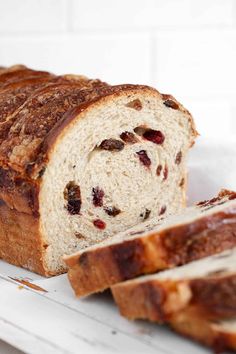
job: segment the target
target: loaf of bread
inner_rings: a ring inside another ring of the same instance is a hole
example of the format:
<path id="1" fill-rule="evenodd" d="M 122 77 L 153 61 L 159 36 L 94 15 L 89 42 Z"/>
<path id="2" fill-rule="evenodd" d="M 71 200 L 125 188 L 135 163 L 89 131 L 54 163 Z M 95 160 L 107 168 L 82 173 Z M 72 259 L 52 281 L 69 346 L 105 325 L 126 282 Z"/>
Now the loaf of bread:
<path id="1" fill-rule="evenodd" d="M 184 264 L 222 251 L 236 245 L 236 193 L 224 190 L 222 190 L 217 197 L 199 203 L 195 206 L 189 207 L 176 215 L 170 216 L 163 220 L 156 218 L 128 230 L 83 251 L 78 252 L 65 258 L 65 261 L 69 268 L 68 276 L 75 293 L 78 297 L 101 291 L 119 282 L 137 277 L 139 275 L 146 274 Z"/>
<path id="2" fill-rule="evenodd" d="M 215 353 L 225 353 L 227 349 L 231 350 L 236 351 L 236 317 L 228 319 L 220 320 L 212 320 L 205 317 L 200 316 L 190 309 L 188 312 L 179 312 L 176 316 L 171 322 L 172 328 L 179 333 L 187 337 L 195 340 L 209 346 L 213 349 Z"/>
<path id="3" fill-rule="evenodd" d="M 185 204 L 186 168 L 186 155 L 197 134 L 192 117 L 186 109 L 171 96 L 161 94 L 153 88 L 139 85 L 125 85 L 111 86 L 98 80 L 90 80 L 85 77 L 72 75 L 56 76 L 45 72 L 32 70 L 22 66 L 0 69 L 0 258 L 9 262 L 48 276 L 63 272 L 66 268 L 61 255 L 72 253 L 111 237 L 117 233 L 155 216 L 178 212 Z"/>
<path id="4" fill-rule="evenodd" d="M 113 295 L 122 315 L 130 319 L 147 319 L 151 321 L 164 322 L 168 322 L 177 316 L 179 312 L 184 312 L 189 313 L 190 309 L 200 316 L 210 319 L 215 319 L 231 317 L 236 317 L 236 248 L 211 256 L 188 264 L 151 275 L 142 276 L 138 278 L 114 285 L 112 288 Z"/>

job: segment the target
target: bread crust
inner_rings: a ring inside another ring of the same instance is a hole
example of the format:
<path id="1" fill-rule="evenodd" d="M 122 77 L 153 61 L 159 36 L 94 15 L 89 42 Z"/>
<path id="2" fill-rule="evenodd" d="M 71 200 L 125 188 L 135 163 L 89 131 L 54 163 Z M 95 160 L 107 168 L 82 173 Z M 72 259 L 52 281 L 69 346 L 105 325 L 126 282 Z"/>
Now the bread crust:
<path id="1" fill-rule="evenodd" d="M 56 146 L 60 142 L 60 138 L 70 127 L 73 122 L 82 117 L 84 112 L 92 109 L 96 105 L 103 104 L 105 100 L 110 100 L 119 95 L 137 92 L 152 94 L 161 99 L 167 99 L 167 96 L 163 96 L 156 90 L 146 86 L 136 85 L 125 85 L 111 86 L 99 80 L 90 80 L 85 77 L 72 75 L 56 76 L 46 72 L 35 71 L 19 65 L 11 68 L 5 68 L 0 71 L 0 108 L 4 106 L 4 112 L 0 119 L 0 199 L 5 202 L 3 213 L 4 217 L 8 214 L 15 213 L 19 221 L 18 235 L 24 240 L 26 250 L 30 242 L 25 236 L 28 231 L 24 223 L 24 215 L 35 221 L 35 227 L 31 238 L 35 240 L 38 260 L 32 263 L 31 269 L 41 274 L 49 274 L 43 263 L 43 236 L 38 228 L 40 190 L 44 172 L 47 167 L 48 161 Z M 5 251 L 1 253 L 1 257 L 15 264 L 28 267 L 25 257 L 20 258 L 12 248 L 9 252 L 5 246 Z M 171 98 L 186 115 L 189 120 L 192 131 L 192 144 L 197 133 L 192 117 L 177 101 Z M 0 234 L 0 244 L 5 242 L 5 235 L 3 230 Z M 19 99 L 17 105 L 15 100 L 8 100 L 12 97 Z M 31 251 L 25 251 L 30 257 Z"/>
<path id="2" fill-rule="evenodd" d="M 199 279 L 173 280 L 168 279 L 161 281 L 157 279 L 147 280 L 144 282 L 129 282 L 122 284 L 118 284 L 112 287 L 113 296 L 119 308 L 122 315 L 130 319 L 148 319 L 148 320 L 161 323 L 168 322 L 179 312 L 187 311 L 194 308 L 195 313 L 209 319 L 214 319 L 232 317 L 236 316 L 236 274 L 217 277 L 208 276 Z"/>
<path id="3" fill-rule="evenodd" d="M 39 233 L 39 216 L 22 212 L 10 208 L 0 199 L 0 258 L 12 264 L 23 267 L 43 275 L 48 275 L 43 263 L 43 255 L 44 245 Z"/>
<path id="4" fill-rule="evenodd" d="M 236 245 L 236 224 L 235 220 L 236 212 L 236 208 L 230 206 L 223 211 L 196 220 L 188 224 L 180 225 L 163 230 L 159 232 L 152 232 L 148 235 L 126 240 L 103 247 L 99 247 L 93 250 L 87 251 L 63 258 L 69 268 L 68 275 L 71 284 L 75 292 L 78 297 L 89 295 L 91 293 L 102 291 L 116 283 L 121 282 L 125 280 L 134 278 L 139 275 L 150 273 L 190 262 L 222 251 L 230 248 Z M 231 221 L 226 223 L 224 220 Z"/>
<path id="5" fill-rule="evenodd" d="M 216 354 L 221 353 L 227 350 L 236 350 L 236 332 L 232 332 L 228 331 L 222 327 L 218 321 L 213 321 L 202 315 L 197 312 L 195 308 L 190 308 L 186 311 L 181 312 L 171 319 L 170 324 L 173 329 L 185 337 L 193 339 L 199 342 L 212 348 Z"/>

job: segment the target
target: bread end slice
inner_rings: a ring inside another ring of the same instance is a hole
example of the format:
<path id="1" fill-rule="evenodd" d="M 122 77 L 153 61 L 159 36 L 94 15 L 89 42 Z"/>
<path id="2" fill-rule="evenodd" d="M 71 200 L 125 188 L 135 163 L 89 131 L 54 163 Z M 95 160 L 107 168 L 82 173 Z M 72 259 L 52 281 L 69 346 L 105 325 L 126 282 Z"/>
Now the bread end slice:
<path id="1" fill-rule="evenodd" d="M 167 322 L 179 312 L 185 311 L 189 308 L 194 307 L 197 313 L 201 313 L 208 318 L 224 318 L 236 316 L 236 248 L 193 262 L 186 265 L 147 276 L 141 277 L 112 286 L 112 293 L 122 315 L 130 319 L 147 319 L 151 321 L 162 322 Z"/>
<path id="2" fill-rule="evenodd" d="M 114 236 L 111 240 L 107 240 L 88 249 L 63 258 L 69 269 L 68 276 L 75 293 L 78 297 L 101 291 L 117 283 L 125 280 L 134 278 L 140 275 L 150 273 L 190 262 L 222 251 L 236 245 L 236 223 L 235 219 L 236 213 L 236 203 L 234 199 L 236 194 L 232 192 L 223 191 L 216 197 L 211 200 L 205 201 L 194 207 L 188 208 L 182 213 L 177 216 L 173 216 L 168 218 L 162 223 L 157 219 L 141 224 L 132 229 Z"/>
<path id="3" fill-rule="evenodd" d="M 180 334 L 197 341 L 205 345 L 209 346 L 213 349 L 215 353 L 221 353 L 228 349 L 235 351 L 236 349 L 236 318 L 218 321 L 216 320 L 210 320 L 203 316 L 196 315 L 195 311 L 190 309 L 189 311 L 180 313 L 174 318 L 172 320 L 170 324 L 173 329 Z"/>

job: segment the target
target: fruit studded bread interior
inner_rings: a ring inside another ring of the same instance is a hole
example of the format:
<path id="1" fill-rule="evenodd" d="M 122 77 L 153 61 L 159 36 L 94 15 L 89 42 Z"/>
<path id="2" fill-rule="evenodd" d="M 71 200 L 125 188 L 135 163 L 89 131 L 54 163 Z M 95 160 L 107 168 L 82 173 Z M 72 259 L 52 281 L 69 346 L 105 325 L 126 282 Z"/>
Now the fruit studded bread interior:
<path id="1" fill-rule="evenodd" d="M 8 170 L 12 178 L 22 178 L 39 191 L 31 207 L 39 218 L 39 228 L 43 249 L 44 266 L 52 275 L 65 269 L 60 257 L 94 244 L 149 218 L 178 212 L 185 204 L 186 166 L 186 157 L 189 147 L 193 144 L 196 133 L 190 114 L 171 96 L 162 95 L 150 87 L 133 85 L 110 86 L 99 81 L 70 75 L 58 77 L 44 72 L 36 72 L 21 66 L 0 71 L 0 113 L 1 117 L 0 136 L 0 164 L 5 174 Z M 0 197 L 12 207 L 18 209 L 24 209 L 9 198 L 2 182 Z"/>
<path id="2" fill-rule="evenodd" d="M 117 234 L 112 237 L 112 239 L 108 239 L 83 251 L 77 253 L 78 255 L 84 252 L 88 252 L 107 247 L 111 245 L 118 244 L 122 244 L 123 241 L 138 239 L 147 236 L 148 238 L 151 234 L 160 233 L 165 230 L 172 229 L 181 225 L 182 226 L 185 224 L 190 224 L 200 219 L 209 217 L 209 221 L 212 215 L 222 212 L 226 209 L 231 209 L 232 207 L 235 214 L 236 200 L 236 193 L 227 190 L 223 190 L 219 192 L 218 196 L 211 199 L 200 202 L 193 206 L 188 207 L 179 212 L 174 215 L 171 215 L 165 218 L 161 217 L 153 218 L 135 226 L 123 232 Z M 231 223 L 235 222 L 235 218 L 231 218 L 230 220 L 226 220 L 225 222 Z M 69 258 L 75 257 L 72 254 Z M 222 213 L 222 217 L 224 216 Z"/>

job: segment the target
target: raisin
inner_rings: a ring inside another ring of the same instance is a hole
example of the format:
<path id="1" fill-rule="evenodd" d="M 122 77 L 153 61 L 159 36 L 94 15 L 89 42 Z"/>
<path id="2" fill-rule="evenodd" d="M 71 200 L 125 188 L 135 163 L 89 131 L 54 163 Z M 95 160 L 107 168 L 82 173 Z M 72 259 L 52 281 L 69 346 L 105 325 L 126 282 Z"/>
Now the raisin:
<path id="1" fill-rule="evenodd" d="M 133 144 L 137 142 L 138 140 L 133 133 L 126 131 L 124 132 L 120 135 L 120 138 L 126 143 Z"/>
<path id="2" fill-rule="evenodd" d="M 38 176 L 40 179 L 44 174 L 46 170 L 46 167 L 45 166 L 39 171 Z"/>
<path id="3" fill-rule="evenodd" d="M 218 197 L 213 197 L 215 198 L 210 199 L 208 203 L 208 204 L 212 204 L 220 200 L 220 198 Z"/>
<path id="4" fill-rule="evenodd" d="M 179 151 L 176 156 L 175 161 L 175 162 L 178 166 L 181 162 L 182 158 L 182 153 L 183 152 Z"/>
<path id="5" fill-rule="evenodd" d="M 168 168 L 166 165 L 163 172 L 163 180 L 166 180 L 168 177 Z"/>
<path id="6" fill-rule="evenodd" d="M 142 217 L 144 221 L 145 220 L 149 218 L 151 212 L 152 211 L 146 208 L 144 213 L 142 213 L 141 212 L 140 217 Z"/>
<path id="7" fill-rule="evenodd" d="M 167 99 L 167 100 L 163 102 L 165 106 L 166 106 L 168 107 L 176 110 L 179 109 L 179 105 L 177 104 L 178 103 L 170 99 Z"/>
<path id="8" fill-rule="evenodd" d="M 140 126 L 136 127 L 133 129 L 136 134 L 140 136 L 144 136 L 142 135 L 146 132 L 147 128 L 146 126 Z"/>
<path id="9" fill-rule="evenodd" d="M 179 184 L 179 187 L 183 187 L 185 182 L 185 180 L 186 179 L 182 178 Z"/>
<path id="10" fill-rule="evenodd" d="M 106 223 L 103 221 L 99 219 L 97 219 L 93 221 L 94 226 L 101 230 L 104 230 L 106 227 Z"/>
<path id="11" fill-rule="evenodd" d="M 126 104 L 127 107 L 132 108 L 138 111 L 140 111 L 142 108 L 142 104 L 140 100 L 138 99 L 136 99 Z"/>
<path id="12" fill-rule="evenodd" d="M 206 201 L 201 201 L 196 204 L 196 205 L 202 207 L 200 206 L 205 206 L 208 202 L 208 200 L 204 200 Z"/>
<path id="13" fill-rule="evenodd" d="M 103 204 L 104 191 L 98 187 L 92 189 L 93 203 L 95 207 L 101 207 Z"/>
<path id="14" fill-rule="evenodd" d="M 151 163 L 151 161 L 147 154 L 148 153 L 144 150 L 141 150 L 138 152 L 135 153 L 138 155 L 140 161 L 144 166 L 149 167 L 150 167 Z"/>
<path id="15" fill-rule="evenodd" d="M 73 215 L 78 214 L 80 213 L 81 205 L 81 198 L 80 187 L 77 185 L 72 181 L 70 181 L 66 186 L 64 192 L 64 197 L 66 201 L 67 199 L 67 206 L 66 206 L 69 213 Z"/>
<path id="16" fill-rule="evenodd" d="M 113 206 L 114 207 L 104 207 L 104 211 L 110 216 L 113 216 L 114 217 L 118 215 L 119 213 L 120 215 L 121 210 Z"/>
<path id="17" fill-rule="evenodd" d="M 77 199 L 78 200 L 69 200 L 67 206 L 67 210 L 68 210 L 70 214 L 75 215 L 80 213 L 81 205 L 81 200 Z"/>
<path id="18" fill-rule="evenodd" d="M 100 145 L 100 148 L 104 150 L 111 151 L 119 151 L 123 150 L 124 146 L 124 143 L 122 141 L 115 139 L 104 139 Z"/>
<path id="19" fill-rule="evenodd" d="M 166 207 L 165 205 L 161 207 L 159 214 L 159 216 L 164 214 L 165 213 L 167 208 Z"/>
<path id="20" fill-rule="evenodd" d="M 144 139 L 145 139 L 159 145 L 159 144 L 163 144 L 165 138 L 164 134 L 160 131 L 151 129 L 149 129 L 145 131 L 143 135 Z"/>
<path id="21" fill-rule="evenodd" d="M 157 176 L 160 176 L 162 169 L 162 165 L 158 165 L 156 171 Z"/>
<path id="22" fill-rule="evenodd" d="M 85 239 L 85 236 L 78 232 L 75 232 L 75 237 L 79 239 Z"/>

